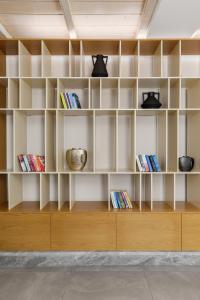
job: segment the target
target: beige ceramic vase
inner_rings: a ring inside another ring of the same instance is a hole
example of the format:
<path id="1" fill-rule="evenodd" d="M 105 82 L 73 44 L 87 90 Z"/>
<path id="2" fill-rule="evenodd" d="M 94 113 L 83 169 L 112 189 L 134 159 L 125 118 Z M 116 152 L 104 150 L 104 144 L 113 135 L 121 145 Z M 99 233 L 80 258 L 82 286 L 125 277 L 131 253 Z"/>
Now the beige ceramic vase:
<path id="1" fill-rule="evenodd" d="M 87 151 L 83 149 L 79 148 L 78 149 L 74 148 L 70 149 L 69 148 L 66 152 L 66 157 L 67 163 L 70 169 L 74 171 L 81 171 L 85 167 L 87 160 Z"/>

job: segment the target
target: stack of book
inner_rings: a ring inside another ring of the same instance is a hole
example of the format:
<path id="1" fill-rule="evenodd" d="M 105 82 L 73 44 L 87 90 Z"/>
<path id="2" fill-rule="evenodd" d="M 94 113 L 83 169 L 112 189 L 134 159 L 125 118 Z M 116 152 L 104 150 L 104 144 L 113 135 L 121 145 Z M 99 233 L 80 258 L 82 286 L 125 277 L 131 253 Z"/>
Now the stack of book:
<path id="1" fill-rule="evenodd" d="M 18 159 L 22 172 L 45 172 L 45 156 L 38 155 L 26 154 L 20 154 L 19 156 L 18 154 Z"/>
<path id="2" fill-rule="evenodd" d="M 64 109 L 81 109 L 81 107 L 78 95 L 76 93 L 72 93 L 64 91 L 65 92 L 61 92 L 60 95 L 61 101 Z"/>
<path id="3" fill-rule="evenodd" d="M 136 155 L 136 159 L 138 168 L 140 172 L 161 172 L 161 171 L 157 156 L 155 155 L 146 155 L 138 154 L 140 155 Z"/>
<path id="4" fill-rule="evenodd" d="M 111 201 L 114 209 L 115 208 L 132 208 L 132 204 L 128 194 L 127 191 L 113 191 L 110 193 Z"/>

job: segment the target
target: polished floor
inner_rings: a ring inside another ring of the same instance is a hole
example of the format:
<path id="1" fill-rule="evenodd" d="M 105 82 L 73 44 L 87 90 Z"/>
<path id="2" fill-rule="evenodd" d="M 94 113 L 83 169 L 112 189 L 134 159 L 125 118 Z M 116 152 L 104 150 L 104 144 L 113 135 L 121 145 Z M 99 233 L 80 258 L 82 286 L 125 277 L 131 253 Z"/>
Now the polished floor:
<path id="1" fill-rule="evenodd" d="M 170 300 L 200 300 L 200 267 L 186 267 L 182 266 L 178 267 L 161 266 L 135 267 L 128 266 L 122 267 L 80 267 L 45 269 L 38 268 L 32 269 L 15 269 L 11 268 L 7 269 L 0 269 L 0 300 L 82 300 Z"/>

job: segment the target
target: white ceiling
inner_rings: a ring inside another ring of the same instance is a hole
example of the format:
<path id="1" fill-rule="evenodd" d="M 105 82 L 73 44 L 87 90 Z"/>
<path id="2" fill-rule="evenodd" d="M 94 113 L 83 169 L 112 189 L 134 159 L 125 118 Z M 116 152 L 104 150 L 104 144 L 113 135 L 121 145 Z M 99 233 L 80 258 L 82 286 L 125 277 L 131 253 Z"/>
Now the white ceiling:
<path id="1" fill-rule="evenodd" d="M 196 30 L 200 28 L 200 0 L 161 0 L 155 12 L 149 27 L 148 38 L 167 38 L 180 37 L 184 38 L 191 37 Z"/>

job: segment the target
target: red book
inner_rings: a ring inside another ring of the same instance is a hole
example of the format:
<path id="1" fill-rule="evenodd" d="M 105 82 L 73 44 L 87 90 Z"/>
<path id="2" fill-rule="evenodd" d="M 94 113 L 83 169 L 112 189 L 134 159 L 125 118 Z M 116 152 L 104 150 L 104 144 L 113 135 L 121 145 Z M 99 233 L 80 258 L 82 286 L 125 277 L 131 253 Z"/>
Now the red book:
<path id="1" fill-rule="evenodd" d="M 30 157 L 31 155 L 31 159 L 33 166 L 34 164 L 34 171 L 37 172 L 39 171 L 38 168 L 37 162 L 35 157 L 36 156 L 31 154 Z"/>
<path id="2" fill-rule="evenodd" d="M 44 172 L 44 167 L 41 161 L 40 156 L 36 156 L 36 158 L 39 169 L 40 172 Z"/>

